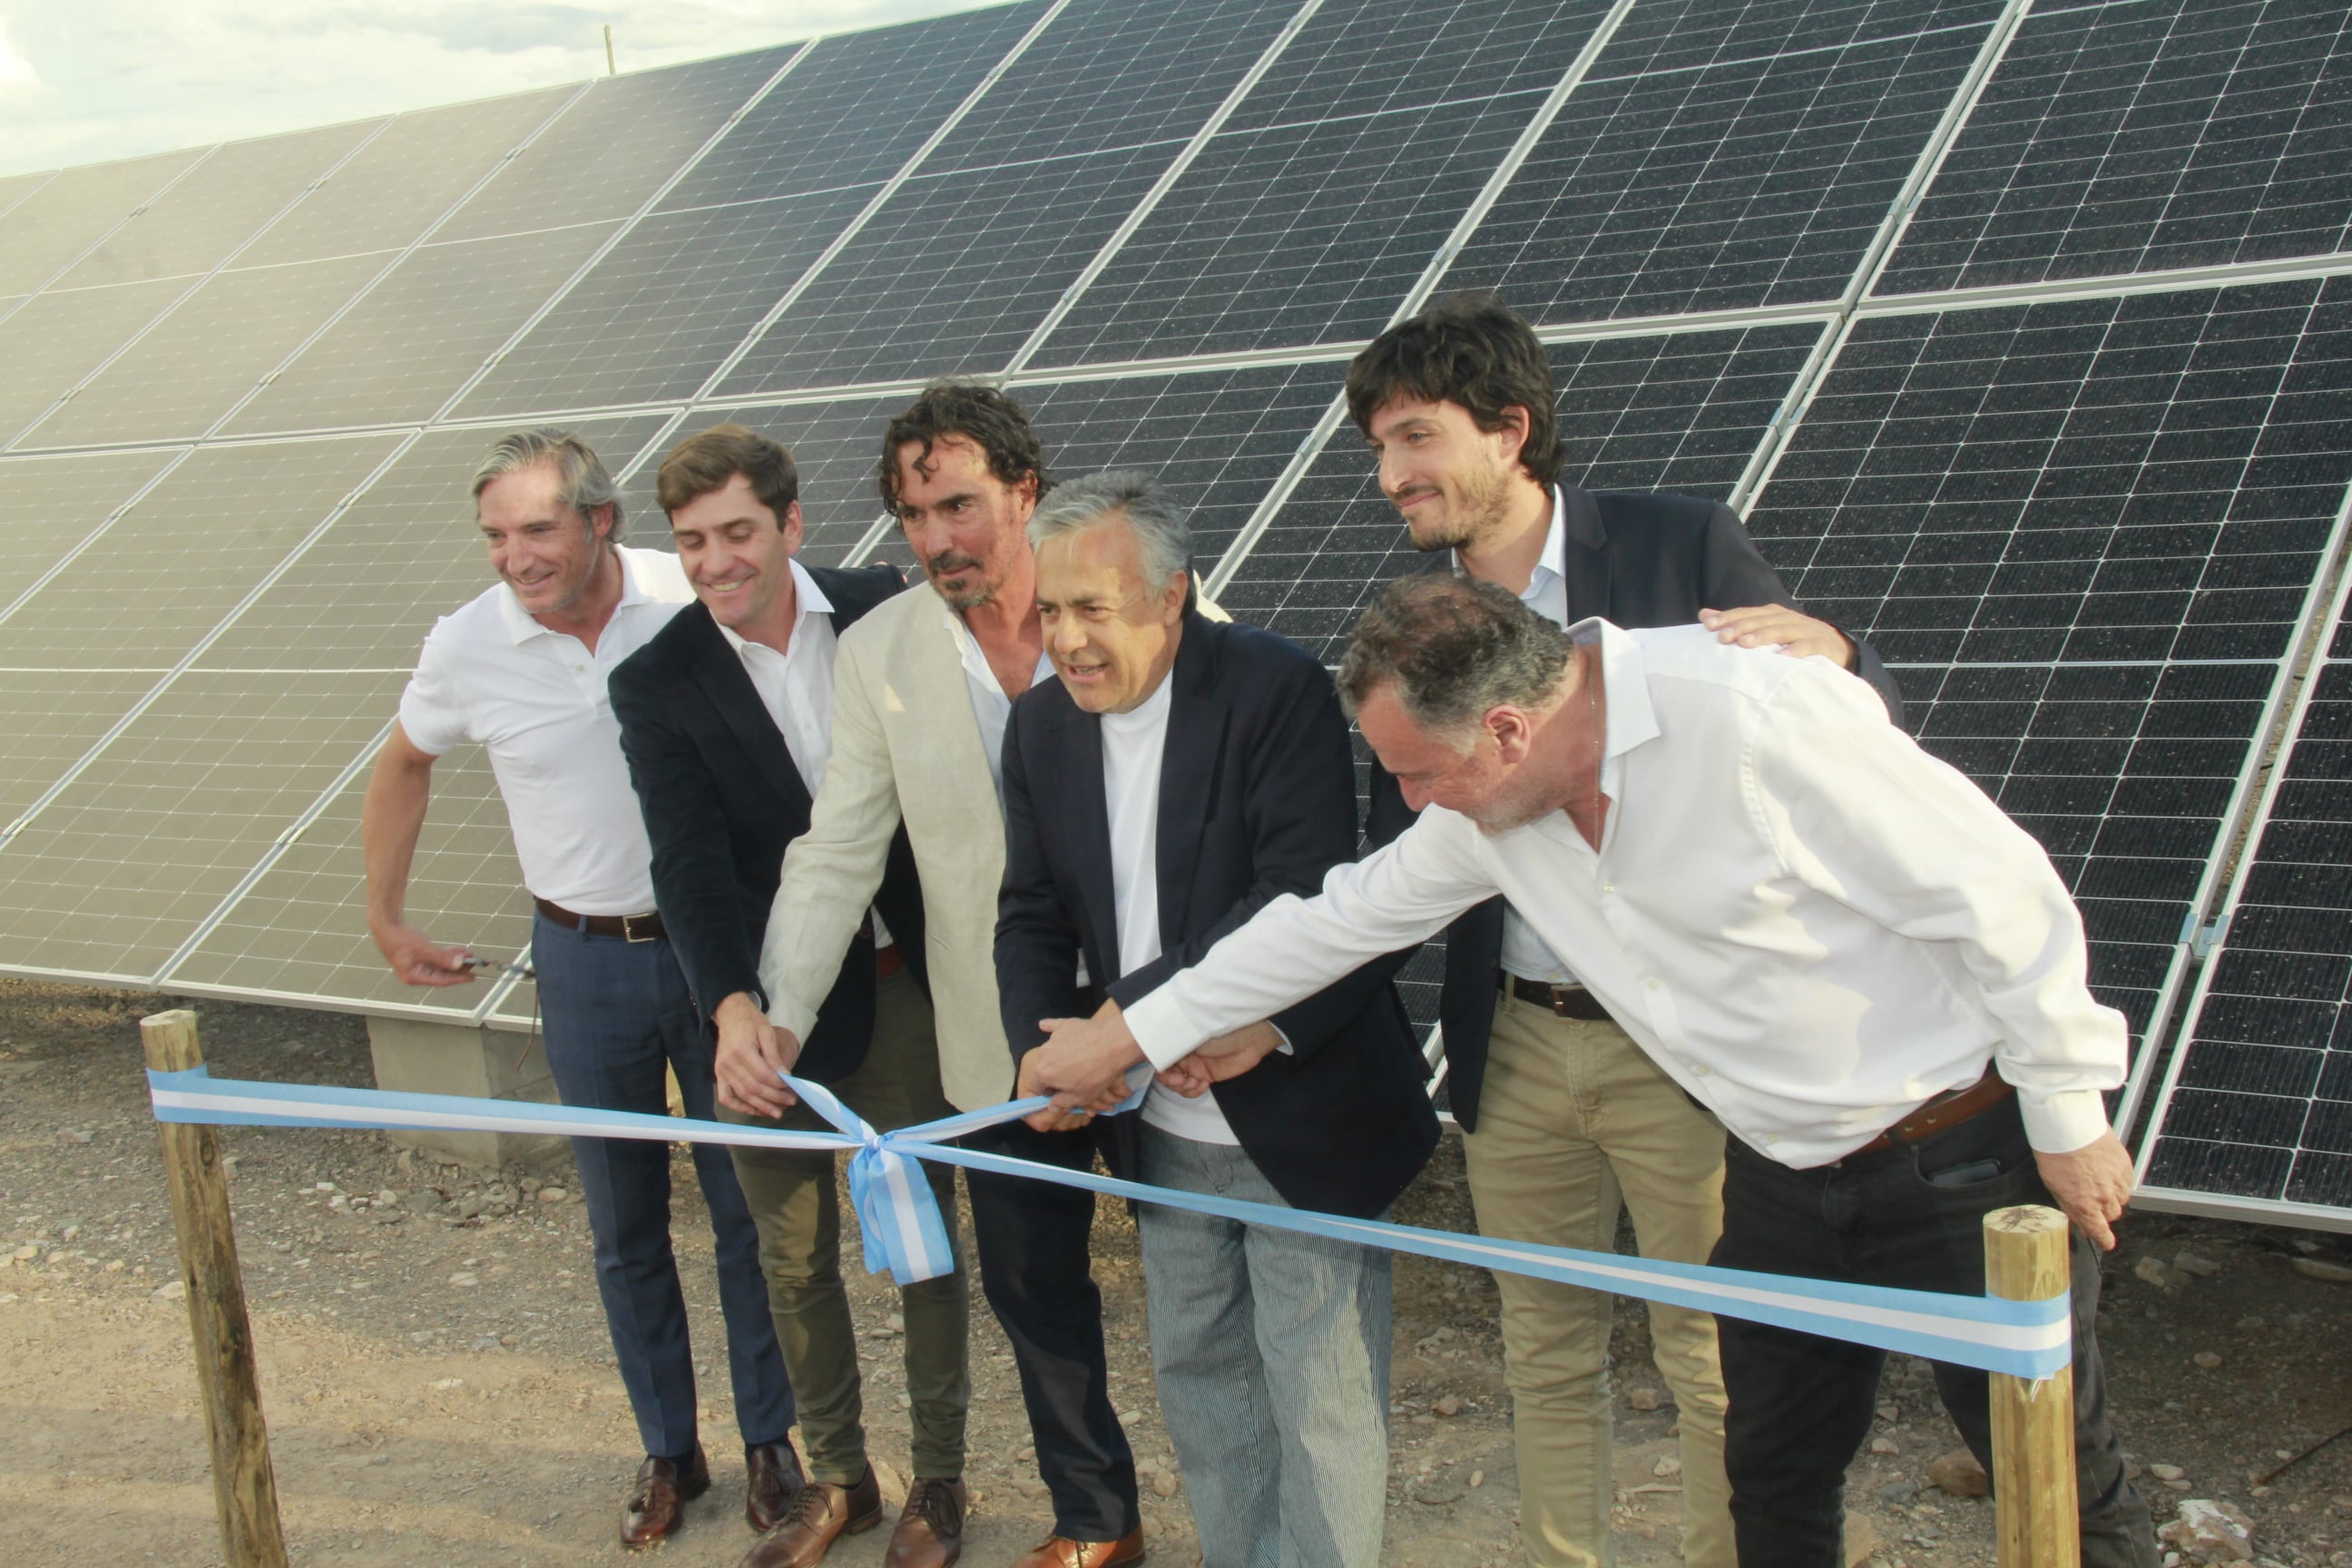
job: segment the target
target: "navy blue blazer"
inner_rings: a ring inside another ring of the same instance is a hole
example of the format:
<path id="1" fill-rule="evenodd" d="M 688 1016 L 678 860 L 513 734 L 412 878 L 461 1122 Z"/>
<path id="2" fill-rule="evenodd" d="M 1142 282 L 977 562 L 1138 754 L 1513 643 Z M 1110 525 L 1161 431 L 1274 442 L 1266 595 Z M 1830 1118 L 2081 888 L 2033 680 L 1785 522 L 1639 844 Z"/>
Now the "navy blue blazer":
<path id="1" fill-rule="evenodd" d="M 1700 610 L 1794 604 L 1784 584 L 1757 550 L 1735 512 L 1719 502 L 1654 492 L 1595 492 L 1562 486 L 1565 580 L 1570 624 L 1598 615 L 1626 629 L 1695 624 Z M 1496 999 L 1505 904 L 1498 897 L 1474 907 L 1447 927 L 1440 1015 L 1451 1112 L 1465 1131 L 1474 1131 Z M 1394 779 L 1372 761 L 1366 840 L 1376 847 L 1398 837 L 1414 820 Z M 1875 650 L 1857 637 L 1857 674 L 1878 690 L 1894 722 L 1903 721 L 1901 695 Z"/>
<path id="2" fill-rule="evenodd" d="M 616 668 L 608 682 L 624 752 L 650 838 L 656 905 L 695 1002 L 706 1018 L 725 997 L 741 990 L 765 1000 L 758 977 L 758 957 L 787 845 L 807 829 L 813 797 L 740 658 L 698 601 L 680 610 L 665 628 Z M 874 948 L 863 938 L 853 944 L 798 1058 L 795 1071 L 822 1081 L 843 1078 L 864 1060 L 876 1010 Z M 893 838 L 876 906 L 919 981 L 925 983 L 922 903 L 913 857 L 902 826 Z M 836 633 L 906 586 L 895 567 L 877 565 L 856 570 L 808 569 L 833 608 Z"/>
<path id="3" fill-rule="evenodd" d="M 1041 1042 L 1040 1018 L 1090 1014 L 1075 981 L 1077 957 L 1123 1006 L 1148 994 L 1282 892 L 1312 896 L 1331 867 L 1354 858 L 1357 817 L 1350 743 L 1329 675 L 1305 650 L 1269 632 L 1186 614 L 1176 660 L 1162 765 L 1156 858 L 1163 955 L 1129 974 L 1120 965 L 1099 720 L 1076 707 L 1058 679 L 1035 686 L 1014 703 L 1003 752 L 1008 861 L 1000 898 L 995 954 L 1006 1034 L 1016 1058 Z M 1439 1135 L 1412 1028 L 1383 965 L 1362 969 L 1275 1017 L 1294 1049 L 1212 1089 L 1242 1147 L 1286 1201 L 1301 1207 L 1369 1217 L 1382 1211 L 1424 1163 Z M 1132 1170 L 1136 1116 L 1108 1118 L 1111 1157 Z"/>

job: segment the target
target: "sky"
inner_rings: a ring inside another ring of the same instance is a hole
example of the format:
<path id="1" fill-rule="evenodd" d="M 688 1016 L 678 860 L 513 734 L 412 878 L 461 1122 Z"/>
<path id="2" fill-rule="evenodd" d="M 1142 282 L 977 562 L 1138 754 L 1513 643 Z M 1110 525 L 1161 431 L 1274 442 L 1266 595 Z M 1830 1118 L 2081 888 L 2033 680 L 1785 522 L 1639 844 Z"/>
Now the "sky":
<path id="1" fill-rule="evenodd" d="M 613 25 L 617 65 L 624 71 L 734 52 L 813 36 L 971 8 L 976 0 L 605 0 L 591 5 L 551 0 L 0 0 L 0 175 L 142 154 L 508 93 L 604 73 L 604 25 Z"/>

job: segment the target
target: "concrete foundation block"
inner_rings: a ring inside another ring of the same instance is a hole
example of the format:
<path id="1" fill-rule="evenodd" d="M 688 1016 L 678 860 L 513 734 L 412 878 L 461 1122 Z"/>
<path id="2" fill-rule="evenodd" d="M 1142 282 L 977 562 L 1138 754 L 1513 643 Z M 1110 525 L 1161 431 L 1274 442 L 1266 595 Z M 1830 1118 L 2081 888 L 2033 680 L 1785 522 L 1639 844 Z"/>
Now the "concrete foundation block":
<path id="1" fill-rule="evenodd" d="M 558 1096 L 546 1063 L 542 1040 L 520 1033 L 403 1018 L 372 1017 L 367 1021 L 376 1084 L 385 1090 L 554 1102 Z M 472 1167 L 530 1170 L 567 1163 L 570 1157 L 567 1139 L 540 1134 L 396 1130 L 386 1134 L 394 1144 Z"/>

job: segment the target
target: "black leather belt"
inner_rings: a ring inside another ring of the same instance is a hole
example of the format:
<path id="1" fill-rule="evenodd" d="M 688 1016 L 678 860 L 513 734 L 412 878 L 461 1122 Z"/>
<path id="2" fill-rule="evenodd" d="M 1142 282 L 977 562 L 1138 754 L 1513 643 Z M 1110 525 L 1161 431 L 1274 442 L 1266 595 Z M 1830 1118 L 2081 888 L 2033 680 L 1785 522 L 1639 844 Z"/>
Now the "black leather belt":
<path id="1" fill-rule="evenodd" d="M 1564 1018 L 1590 1021 L 1611 1021 L 1611 1015 L 1593 994 L 1581 984 L 1560 985 L 1533 980 L 1497 970 L 1500 987 L 1516 998 L 1545 1008 Z"/>
<path id="2" fill-rule="evenodd" d="M 540 914 L 569 930 L 583 931 L 591 935 L 620 938 L 633 942 L 660 940 L 667 934 L 657 911 L 619 915 L 583 915 L 535 896 L 533 902 Z"/>

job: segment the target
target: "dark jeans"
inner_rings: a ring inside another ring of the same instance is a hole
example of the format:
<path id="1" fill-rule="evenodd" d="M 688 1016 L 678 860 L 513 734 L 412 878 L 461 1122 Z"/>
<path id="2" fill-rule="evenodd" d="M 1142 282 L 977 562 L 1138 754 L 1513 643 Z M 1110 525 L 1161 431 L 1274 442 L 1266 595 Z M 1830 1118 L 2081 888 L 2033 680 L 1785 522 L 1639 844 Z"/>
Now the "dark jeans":
<path id="1" fill-rule="evenodd" d="M 666 1112 L 665 1065 L 675 1070 L 688 1117 L 714 1118 L 714 1040 L 696 1016 L 669 943 L 585 935 L 537 917 L 532 949 L 549 1064 L 564 1104 L 660 1114 Z M 693 1359 L 670 1232 L 670 1145 L 650 1142 L 579 1138 L 572 1142 L 591 1226 L 597 1282 L 620 1371 L 647 1454 L 674 1457 L 690 1452 L 698 1439 Z M 697 1143 L 692 1155 L 710 1215 L 738 1426 L 746 1444 L 782 1442 L 794 1420 L 793 1401 L 772 1322 L 754 1227 L 726 1147 Z"/>
<path id="2" fill-rule="evenodd" d="M 1054 1502 L 1056 1534 L 1083 1542 L 1117 1541 L 1140 1523 L 1133 1456 L 1109 1401 L 1100 1295 L 1091 1277 L 1090 1235 L 1096 1199 L 1092 1193 L 1031 1179 L 966 1170 L 984 1298 L 1012 1342 L 1041 1471 Z M 1093 1130 L 1044 1135 L 1018 1121 L 972 1133 L 965 1143 L 991 1152 L 1080 1170 L 1090 1170 L 1096 1147 Z"/>
<path id="3" fill-rule="evenodd" d="M 1984 1292 L 1982 1215 L 2014 1204 L 2054 1205 L 2038 1173 L 2013 1098 L 1930 1138 L 1806 1171 L 1790 1170 L 1728 1140 L 1723 1236 L 1709 1260 L 1722 1267 L 1975 1296 Z M 1724 1316 L 1718 1322 L 1727 1398 L 1727 1458 L 1740 1568 L 1843 1568 L 1843 1489 L 1846 1468 L 1869 1433 L 1885 1352 Z M 2096 1252 L 2077 1234 L 2072 1258 L 2076 1455 L 2084 1568 L 2155 1568 L 2159 1560 L 2147 1507 L 2126 1479 L 2119 1445 L 2109 1425 L 2095 1322 L 2099 1280 Z M 1990 1471 L 1991 1460 L 1987 1374 L 1937 1363 L 1937 1392 L 1969 1448 Z M 1961 1186 L 1937 1186 L 1927 1175 L 1982 1159 L 1999 1162 L 2000 1174 Z"/>

